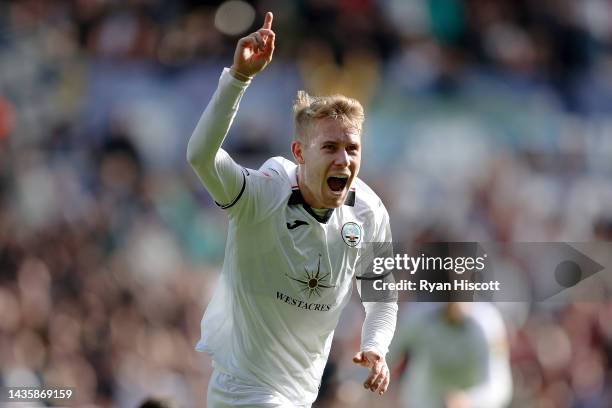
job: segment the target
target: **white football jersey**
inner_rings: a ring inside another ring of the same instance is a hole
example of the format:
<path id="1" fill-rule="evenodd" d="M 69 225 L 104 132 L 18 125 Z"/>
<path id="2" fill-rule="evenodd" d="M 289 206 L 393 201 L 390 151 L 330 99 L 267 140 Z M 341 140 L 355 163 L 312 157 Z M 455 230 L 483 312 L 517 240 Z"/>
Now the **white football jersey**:
<path id="1" fill-rule="evenodd" d="M 391 242 L 388 214 L 380 199 L 364 182 L 356 178 L 343 206 L 318 216 L 304 201 L 297 184 L 295 164 L 281 157 L 270 158 L 258 171 L 243 169 L 244 185 L 237 198 L 225 207 L 230 219 L 224 264 L 218 287 L 201 321 L 202 336 L 196 349 L 210 353 L 217 368 L 238 377 L 266 386 L 296 404 L 311 404 L 316 398 L 324 367 L 328 357 L 334 331 L 343 308 L 350 299 L 353 281 L 358 265 L 362 242 Z"/>
<path id="2" fill-rule="evenodd" d="M 397 356 L 403 351 L 408 351 L 410 356 L 402 383 L 401 391 L 402 407 L 435 408 L 445 406 L 444 400 L 448 394 L 454 391 L 461 391 L 467 394 L 470 399 L 469 408 L 500 408 L 507 405 L 511 396 L 512 383 L 505 327 L 500 313 L 493 305 L 483 302 L 463 305 L 466 316 L 462 324 L 456 325 L 449 323 L 443 316 L 444 303 L 432 303 L 412 304 L 407 307 L 407 316 L 398 325 L 398 330 L 392 346 L 392 355 Z"/>

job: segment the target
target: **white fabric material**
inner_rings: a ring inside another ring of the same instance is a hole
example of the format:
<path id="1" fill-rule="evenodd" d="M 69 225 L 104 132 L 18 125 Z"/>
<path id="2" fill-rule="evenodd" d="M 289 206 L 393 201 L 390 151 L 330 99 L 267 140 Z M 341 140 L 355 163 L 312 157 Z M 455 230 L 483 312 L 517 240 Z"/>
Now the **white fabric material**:
<path id="1" fill-rule="evenodd" d="M 446 395 L 454 390 L 463 391 L 469 398 L 469 408 L 499 408 L 507 406 L 511 397 L 512 383 L 505 327 L 501 315 L 494 306 L 488 303 L 471 303 L 465 305 L 467 317 L 464 325 L 456 326 L 450 325 L 442 316 L 443 303 L 437 304 L 409 304 L 407 317 L 400 320 L 397 334 L 393 342 L 390 360 L 396 360 L 399 355 L 408 350 L 410 357 L 403 380 L 401 398 L 404 407 L 433 408 L 443 406 Z"/>
<path id="2" fill-rule="evenodd" d="M 235 117 L 240 101 L 249 82 L 242 82 L 236 79 L 229 73 L 229 69 L 225 68 L 220 80 L 220 84 L 200 119 L 189 141 L 187 151 L 187 158 L 205 187 L 216 202 L 222 205 L 228 204 L 237 197 L 242 187 L 244 180 L 241 167 L 237 165 L 225 151 L 220 147 Z"/>
<path id="3" fill-rule="evenodd" d="M 209 383 L 207 395 L 207 408 L 214 408 L 253 407 L 279 408 L 295 407 L 298 408 L 309 408 L 312 404 L 302 405 L 294 405 L 280 394 L 272 393 L 269 389 L 246 382 L 219 369 L 215 369 L 212 374 Z"/>
<path id="4" fill-rule="evenodd" d="M 349 246 L 342 237 L 343 227 L 350 222 L 357 224 L 361 233 L 360 242 L 391 241 L 387 212 L 379 198 L 358 178 L 353 182 L 356 198 L 353 206 L 345 205 L 333 211 L 326 223 L 319 222 L 303 205 L 289 205 L 288 200 L 297 188 L 296 164 L 282 158 L 271 158 L 258 171 L 242 169 L 225 157 L 226 153 L 217 153 L 235 115 L 246 84 L 236 80 L 225 70 L 219 82 L 219 87 L 197 126 L 189 143 L 188 159 L 215 200 L 222 204 L 236 203 L 228 208 L 229 224 L 224 265 L 215 293 L 202 319 L 202 337 L 195 349 L 209 353 L 218 367 L 246 384 L 263 388 L 282 396 L 295 405 L 309 405 L 316 399 L 319 384 L 328 357 L 334 331 L 343 308 L 350 299 L 353 279 L 360 257 L 360 246 Z M 366 321 L 377 327 L 373 329 L 366 327 L 367 345 L 378 350 L 386 350 L 393 330 L 370 315 L 375 308 L 367 308 Z M 391 309 L 385 308 L 380 317 L 389 323 Z"/>
<path id="5" fill-rule="evenodd" d="M 363 302 L 366 315 L 362 328 L 361 339 L 361 351 L 375 351 L 384 356 L 388 353 L 388 349 L 393 337 L 395 331 L 398 307 L 396 302 Z M 391 232 L 387 213 L 385 210 L 380 230 L 372 242 L 391 242 Z M 361 288 L 362 281 L 358 279 L 357 284 L 360 297 L 362 295 Z"/>
<path id="6" fill-rule="evenodd" d="M 366 316 L 363 323 L 361 339 L 361 351 L 375 351 L 384 356 L 386 355 L 395 331 L 397 314 L 398 308 L 397 303 L 387 302 L 362 302 L 366 312 Z"/>

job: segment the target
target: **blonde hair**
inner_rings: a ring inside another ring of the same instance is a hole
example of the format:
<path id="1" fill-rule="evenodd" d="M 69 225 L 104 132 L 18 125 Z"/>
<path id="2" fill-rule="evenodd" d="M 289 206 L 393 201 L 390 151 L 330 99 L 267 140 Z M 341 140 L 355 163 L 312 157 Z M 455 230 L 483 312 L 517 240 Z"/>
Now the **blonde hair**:
<path id="1" fill-rule="evenodd" d="M 294 139 L 302 141 L 306 141 L 308 132 L 316 120 L 328 118 L 341 121 L 343 125 L 357 130 L 361 133 L 364 117 L 364 110 L 360 102 L 355 99 L 338 94 L 327 96 L 312 96 L 300 89 L 297 93 L 293 106 L 295 133 Z"/>

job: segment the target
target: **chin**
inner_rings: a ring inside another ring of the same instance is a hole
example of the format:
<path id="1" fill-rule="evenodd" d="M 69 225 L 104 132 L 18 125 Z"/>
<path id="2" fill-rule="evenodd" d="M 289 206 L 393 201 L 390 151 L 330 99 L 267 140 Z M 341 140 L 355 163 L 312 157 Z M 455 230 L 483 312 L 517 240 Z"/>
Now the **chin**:
<path id="1" fill-rule="evenodd" d="M 346 199 L 346 194 L 342 194 L 342 196 L 337 197 L 339 196 L 330 197 L 327 201 L 326 199 L 326 203 L 325 207 L 328 208 L 341 208 L 344 203 Z"/>

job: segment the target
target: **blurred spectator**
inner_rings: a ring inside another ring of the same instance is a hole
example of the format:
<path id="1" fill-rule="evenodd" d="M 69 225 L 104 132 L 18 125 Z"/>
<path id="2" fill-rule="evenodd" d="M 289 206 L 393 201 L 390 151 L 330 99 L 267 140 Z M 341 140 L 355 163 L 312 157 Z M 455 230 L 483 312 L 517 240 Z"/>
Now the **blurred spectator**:
<path id="1" fill-rule="evenodd" d="M 409 357 L 404 378 L 402 382 L 401 405 L 405 407 L 443 407 L 447 408 L 470 407 L 506 407 L 510 401 L 512 390 L 508 343 L 505 327 L 501 316 L 495 307 L 487 303 L 471 303 L 450 302 L 444 303 L 427 304 L 423 303 L 411 305 L 398 326 L 392 349 L 396 359 L 402 354 L 408 353 Z"/>

